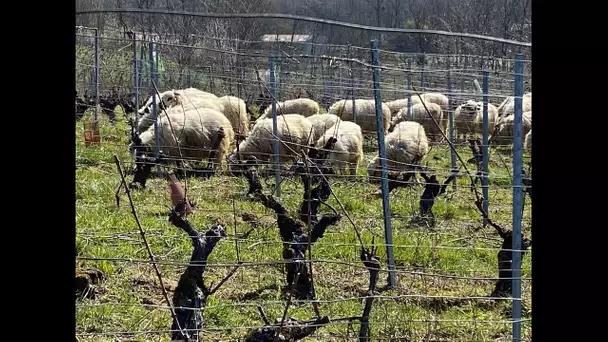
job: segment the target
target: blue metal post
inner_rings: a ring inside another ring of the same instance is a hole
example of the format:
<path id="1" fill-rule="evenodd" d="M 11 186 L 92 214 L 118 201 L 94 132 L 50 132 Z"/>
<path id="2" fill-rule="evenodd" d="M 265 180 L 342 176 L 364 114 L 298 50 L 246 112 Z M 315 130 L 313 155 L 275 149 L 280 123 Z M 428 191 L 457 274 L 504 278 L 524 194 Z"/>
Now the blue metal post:
<path id="1" fill-rule="evenodd" d="M 512 266 L 513 271 L 512 286 L 512 293 L 513 341 L 521 341 L 521 336 L 521 255 L 519 251 L 521 250 L 521 225 L 523 210 L 523 199 L 522 178 L 523 162 L 522 139 L 522 120 L 523 110 L 522 106 L 523 86 L 523 55 L 519 54 L 516 56 L 515 70 L 514 114 L 513 137 L 513 208 L 512 219 L 513 223 L 512 234 L 513 255 Z"/>
<path id="2" fill-rule="evenodd" d="M 139 60 L 140 70 L 140 90 L 141 88 L 141 84 L 144 83 L 145 77 L 146 76 L 141 77 L 142 74 L 144 74 L 145 66 L 146 55 L 145 54 L 145 44 L 142 43 L 140 46 L 140 56 Z"/>
<path id="3" fill-rule="evenodd" d="M 382 103 L 380 87 L 379 54 L 378 40 L 371 40 L 371 48 L 373 71 L 373 86 L 376 112 L 379 155 L 381 162 L 381 186 L 384 216 L 385 240 L 387 250 L 389 274 L 388 279 L 388 286 L 393 288 L 396 284 L 393 245 L 389 196 L 387 173 L 385 142 L 384 131 L 384 121 L 382 109 Z"/>
<path id="4" fill-rule="evenodd" d="M 408 69 L 407 81 L 408 85 L 408 101 L 407 116 L 407 120 L 410 121 L 412 120 L 412 72 L 411 59 L 408 59 L 407 67 Z"/>
<path id="5" fill-rule="evenodd" d="M 137 111 L 139 108 L 139 102 L 140 104 L 139 97 L 139 62 L 137 56 L 137 49 L 136 42 L 137 42 L 135 33 L 133 31 L 132 40 L 133 63 L 133 89 L 135 96 L 135 111 L 134 115 L 137 116 Z"/>
<path id="6" fill-rule="evenodd" d="M 488 109 L 489 97 L 488 99 L 489 91 L 489 74 L 487 70 L 483 70 L 483 110 L 482 133 L 482 150 L 483 156 L 482 173 L 483 171 L 481 182 L 482 182 L 483 204 L 483 210 L 488 214 L 489 202 L 489 181 L 488 177 L 489 171 L 489 153 L 488 148 L 489 132 Z M 484 218 L 484 227 L 487 223 Z"/>
<path id="7" fill-rule="evenodd" d="M 155 67 L 153 51 L 154 51 L 154 44 L 151 40 L 149 43 L 149 61 L 150 89 L 151 87 L 150 93 L 153 99 L 152 104 L 152 113 L 154 120 L 155 148 L 155 156 L 157 159 L 159 155 L 160 147 L 158 125 L 158 111 L 156 97 L 156 92 L 154 87 L 153 82 L 155 82 Z"/>
<path id="8" fill-rule="evenodd" d="M 353 112 L 353 122 L 357 123 L 356 122 L 356 117 L 355 98 L 356 98 L 355 91 L 355 77 L 354 62 L 351 62 L 351 86 L 352 84 L 351 91 L 351 96 Z"/>
<path id="9" fill-rule="evenodd" d="M 448 99 L 448 116 L 449 138 L 450 142 L 454 149 L 450 149 L 451 153 L 451 167 L 453 170 L 456 169 L 456 155 L 454 141 L 455 143 L 454 120 L 452 106 L 452 95 L 451 97 L 452 88 L 451 79 L 450 60 L 448 56 L 447 69 L 447 77 Z M 453 181 L 453 188 L 456 192 L 456 181 Z"/>
<path id="10" fill-rule="evenodd" d="M 281 98 L 282 98 L 283 92 L 283 79 L 282 75 L 283 63 L 283 58 L 279 59 L 278 72 L 278 80 L 279 86 L 277 90 L 276 91 L 276 96 L 277 100 Z M 275 83 L 276 81 L 276 72 L 275 70 Z"/>
<path id="11" fill-rule="evenodd" d="M 140 59 L 137 59 L 137 78 L 138 76 L 137 83 L 137 89 L 136 96 L 137 106 L 139 106 L 141 102 L 141 92 L 143 80 L 142 73 L 143 75 L 144 65 L 144 60 Z"/>
<path id="12" fill-rule="evenodd" d="M 159 68 L 158 70 L 159 62 L 159 55 L 158 51 L 154 51 L 155 55 L 154 72 L 154 78 L 156 86 L 156 87 L 160 89 L 159 80 Z"/>
<path id="13" fill-rule="evenodd" d="M 271 106 L 273 122 L 273 133 L 275 137 L 273 140 L 273 144 L 276 178 L 276 184 L 275 191 L 277 197 L 280 197 L 280 185 L 281 181 L 280 168 L 279 147 L 278 134 L 277 112 L 276 107 L 276 79 L 275 74 L 276 70 L 275 57 L 270 57 L 269 65 L 270 77 L 270 93 L 272 98 L 272 102 Z"/>
<path id="14" fill-rule="evenodd" d="M 95 91 L 95 102 L 96 106 L 94 114 L 94 120 L 97 121 L 98 117 L 100 94 L 100 42 L 99 31 L 96 27 L 94 30 L 95 38 L 95 66 L 94 71 L 95 78 L 94 76 L 95 83 L 94 87 Z"/>

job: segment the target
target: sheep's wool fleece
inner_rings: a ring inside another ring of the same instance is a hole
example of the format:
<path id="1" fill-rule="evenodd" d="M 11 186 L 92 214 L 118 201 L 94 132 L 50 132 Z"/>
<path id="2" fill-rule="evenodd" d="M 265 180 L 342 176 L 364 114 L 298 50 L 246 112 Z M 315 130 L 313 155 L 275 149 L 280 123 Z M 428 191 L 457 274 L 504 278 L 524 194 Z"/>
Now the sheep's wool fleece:
<path id="1" fill-rule="evenodd" d="M 468 100 L 467 102 L 457 107 L 454 113 L 454 125 L 456 130 L 461 134 L 472 133 L 482 133 L 483 125 L 483 101 L 478 101 Z M 498 111 L 497 107 L 490 103 L 488 103 L 488 131 L 492 132 L 498 119 Z"/>
<path id="2" fill-rule="evenodd" d="M 508 116 L 500 119 L 497 125 L 500 124 L 499 129 L 496 135 L 491 138 L 496 144 L 501 145 L 511 144 L 513 137 L 513 125 L 515 116 L 512 114 Z M 524 112 L 522 116 L 522 139 L 524 139 L 526 134 L 532 129 L 532 116 L 531 111 L 527 112 Z"/>
<path id="3" fill-rule="evenodd" d="M 386 105 L 390 108 L 391 114 L 391 115 L 395 115 L 396 114 L 403 108 L 407 108 L 409 102 L 407 98 L 403 99 L 398 99 L 393 101 L 387 102 L 386 101 Z M 412 101 L 412 105 L 422 102 L 418 96 L 413 96 L 411 97 Z"/>
<path id="4" fill-rule="evenodd" d="M 444 129 L 443 122 L 443 113 L 442 109 L 438 104 L 432 103 L 423 104 L 419 103 L 412 106 L 412 121 L 420 123 L 424 128 L 426 133 L 434 135 L 440 135 L 441 129 Z M 397 114 L 395 119 L 393 119 L 393 125 L 396 125 L 401 122 L 407 121 L 407 107 L 401 109 Z M 440 126 L 438 129 L 434 122 L 427 113 L 427 108 L 431 115 Z"/>
<path id="5" fill-rule="evenodd" d="M 364 132 L 375 132 L 377 125 L 375 101 L 370 99 L 355 99 L 355 114 L 353 115 L 353 100 L 341 100 L 336 102 L 330 106 L 328 113 L 337 115 L 342 120 L 355 122 L 360 125 Z M 391 122 L 391 112 L 389 106 L 382 102 L 382 108 L 384 128 L 384 132 L 387 133 Z"/>
<path id="6" fill-rule="evenodd" d="M 352 171 L 356 172 L 358 164 L 363 158 L 363 137 L 361 127 L 356 123 L 348 121 L 341 121 L 326 131 L 316 142 L 316 148 L 322 148 L 331 137 L 335 137 L 337 140 L 333 150 L 330 154 L 329 159 L 334 168 L 344 170 L 346 165 L 344 163 L 350 163 L 350 167 Z"/>
<path id="7" fill-rule="evenodd" d="M 506 98 L 499 106 L 498 109 L 499 117 L 503 118 L 514 114 L 515 98 L 511 96 Z M 522 110 L 524 113 L 532 110 L 532 102 L 531 93 L 526 93 L 522 98 Z"/>
<path id="8" fill-rule="evenodd" d="M 313 134 L 312 141 L 317 141 L 325 132 L 336 124 L 336 123 L 341 122 L 340 118 L 336 115 L 332 114 L 316 114 L 318 115 L 313 115 L 307 118 L 312 125 L 313 129 Z"/>
<path id="9" fill-rule="evenodd" d="M 208 157 L 209 152 L 217 136 L 217 131 L 219 127 L 223 128 L 225 136 L 220 146 L 217 160 L 223 159 L 230 144 L 234 139 L 234 133 L 229 121 L 223 114 L 215 110 L 202 108 L 197 110 L 184 111 L 179 107 L 169 108 L 166 115 L 160 118 L 159 123 L 159 141 L 164 153 L 170 156 L 176 157 L 180 156 L 176 139 L 179 139 L 179 146 L 184 157 L 194 159 L 199 161 Z M 140 135 L 143 144 L 149 146 L 153 146 L 155 142 L 154 135 L 154 129 L 151 127 Z"/>
<path id="10" fill-rule="evenodd" d="M 234 129 L 242 134 L 247 135 L 249 131 L 249 117 L 247 114 L 245 101 L 237 97 L 231 96 L 221 96 L 218 100 L 224 114 L 228 119 L 231 123 Z"/>
<path id="11" fill-rule="evenodd" d="M 308 117 L 319 113 L 320 108 L 318 103 L 312 99 L 306 98 L 298 98 L 296 99 L 292 99 L 281 102 L 276 103 L 276 111 L 277 115 L 290 114 L 299 114 L 303 116 Z M 272 106 L 268 106 L 258 120 L 268 118 L 272 116 Z"/>
<path id="12" fill-rule="evenodd" d="M 279 158 L 282 162 L 293 159 L 294 153 L 301 157 L 301 151 L 309 146 L 312 135 L 311 136 L 312 125 L 306 117 L 298 114 L 286 114 L 277 117 L 277 136 L 280 140 L 279 145 Z M 239 144 L 239 153 L 244 156 L 248 155 L 252 155 L 261 160 L 267 160 L 272 157 L 274 153 L 273 144 L 273 118 L 265 118 L 256 122 L 247 138 Z M 237 152 L 235 148 L 234 153 Z M 289 146 L 288 149 L 285 145 Z"/>
<path id="13" fill-rule="evenodd" d="M 425 103 L 425 104 L 432 103 L 438 104 L 442 109 L 443 111 L 447 111 L 449 103 L 449 101 L 448 97 L 443 94 L 439 93 L 425 93 L 420 96 Z"/>
<path id="14" fill-rule="evenodd" d="M 403 170 L 409 168 L 408 164 L 418 162 L 427 154 L 429 149 L 427 137 L 423 126 L 416 122 L 410 121 L 405 121 L 398 124 L 391 133 L 388 134 L 385 139 L 387 160 L 387 168 L 393 170 Z M 381 165 L 379 157 L 376 162 L 377 166 Z"/>

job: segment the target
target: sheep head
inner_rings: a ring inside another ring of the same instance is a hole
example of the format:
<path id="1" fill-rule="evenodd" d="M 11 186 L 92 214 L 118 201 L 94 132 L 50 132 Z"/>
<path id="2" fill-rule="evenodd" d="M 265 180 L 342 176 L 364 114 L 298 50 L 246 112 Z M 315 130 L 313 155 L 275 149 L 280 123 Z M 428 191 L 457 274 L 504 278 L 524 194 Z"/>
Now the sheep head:
<path id="1" fill-rule="evenodd" d="M 174 96 L 172 91 L 171 90 L 171 95 L 166 94 L 169 92 L 162 93 L 160 98 L 157 93 L 153 96 L 156 98 L 156 102 L 158 111 L 160 111 L 166 109 L 167 107 L 166 101 L 163 100 L 166 98 L 170 99 L 173 95 Z M 150 97 L 142 107 L 138 110 L 138 114 L 141 115 L 150 114 L 152 111 L 153 103 L 154 99 L 151 95 Z"/>

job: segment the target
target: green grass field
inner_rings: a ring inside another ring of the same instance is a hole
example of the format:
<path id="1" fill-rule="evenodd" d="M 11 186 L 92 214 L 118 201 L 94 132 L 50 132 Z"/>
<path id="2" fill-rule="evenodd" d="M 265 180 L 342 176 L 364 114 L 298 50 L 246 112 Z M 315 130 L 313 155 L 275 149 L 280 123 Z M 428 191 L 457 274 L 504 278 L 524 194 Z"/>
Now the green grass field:
<path id="1" fill-rule="evenodd" d="M 418 200 L 423 187 L 395 190 L 390 196 L 398 285 L 396 289 L 382 292 L 374 304 L 370 320 L 373 340 L 435 341 L 440 340 L 508 340 L 511 335 L 510 311 L 511 301 L 503 300 L 496 302 L 481 298 L 490 294 L 494 287 L 497 276 L 497 255 L 501 240 L 491 227 L 482 228 L 481 218 L 474 205 L 475 196 L 469 189 L 469 179 L 459 178 L 456 191 L 451 187 L 437 200 L 433 209 L 438 223 L 434 229 L 411 226 L 408 219 L 418 211 Z M 122 191 L 120 207 L 115 204 L 114 192 L 121 179 L 112 158 L 116 153 L 126 170 L 132 168 L 132 159 L 128 151 L 129 130 L 121 113 L 117 113 L 119 121 L 114 128 L 103 117 L 101 121 L 101 147 L 84 147 L 83 120 L 76 124 L 76 242 L 79 254 L 78 266 L 100 268 L 107 277 L 98 287 L 95 299 L 76 300 L 76 329 L 80 341 L 168 341 L 171 317 L 130 208 L 127 197 Z M 219 243 L 211 255 L 206 273 L 206 284 L 219 281 L 237 262 L 234 230 L 241 234 L 251 227 L 240 218 L 243 213 L 252 212 L 259 216 L 263 226 L 238 243 L 240 258 L 245 264 L 209 301 L 204 313 L 206 331 L 201 335 L 204 341 L 229 341 L 241 339 L 250 327 L 264 325 L 255 306 L 261 305 L 271 321 L 281 317 L 286 302 L 281 292 L 285 277 L 281 265 L 268 265 L 275 261 L 282 261 L 280 240 L 274 215 L 260 204 L 241 199 L 247 188 L 246 179 L 218 176 L 207 180 L 189 179 L 189 198 L 197 202 L 199 208 L 188 220 L 201 232 L 206 231 L 214 219 L 221 219 L 230 235 Z M 320 261 L 313 265 L 314 282 L 321 314 L 334 318 L 360 316 L 363 311 L 363 295 L 368 286 L 368 274 L 359 259 L 359 248 L 353 227 L 344 215 L 342 221 L 312 247 L 313 258 Z M 145 189 L 132 192 L 138 216 L 160 268 L 170 297 L 193 249 L 187 235 L 168 223 L 169 190 L 165 179 L 151 179 Z M 360 177 L 332 178 L 329 183 L 367 242 L 376 234 L 376 242 L 383 243 L 382 201 L 372 195 L 376 187 L 365 180 L 365 163 L 359 170 Z M 507 228 L 511 227 L 512 210 L 509 171 L 511 158 L 491 151 L 490 217 Z M 522 331 L 524 340 L 531 340 L 531 252 L 524 258 L 522 289 L 524 305 Z M 355 340 L 359 329 L 359 323 L 338 322 L 316 331 L 314 339 L 324 341 Z M 294 213 L 302 201 L 302 183 L 297 180 L 284 180 L 280 201 Z M 438 179 L 445 179 L 450 166 L 448 146 L 435 146 L 426 158 L 430 167 L 443 169 Z M 310 304 L 291 305 L 287 315 L 309 320 L 315 314 Z M 527 197 L 522 228 L 531 239 L 531 206 Z M 385 247 L 380 247 L 379 253 L 384 269 L 387 265 Z M 465 160 L 472 156 L 466 145 L 458 150 Z M 387 273 L 381 272 L 378 287 L 386 285 Z M 369 161 L 376 152 L 367 152 L 365 162 Z M 339 208 L 333 197 L 329 203 Z"/>

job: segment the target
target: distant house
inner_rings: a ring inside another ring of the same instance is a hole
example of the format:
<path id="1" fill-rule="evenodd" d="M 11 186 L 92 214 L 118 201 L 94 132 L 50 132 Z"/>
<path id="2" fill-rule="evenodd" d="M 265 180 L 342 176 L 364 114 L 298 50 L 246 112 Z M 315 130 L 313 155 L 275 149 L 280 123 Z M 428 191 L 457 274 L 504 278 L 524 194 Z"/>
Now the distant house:
<path id="1" fill-rule="evenodd" d="M 310 34 L 265 34 L 260 39 L 262 43 L 285 43 L 296 48 L 297 53 L 310 55 L 315 54 L 325 54 L 327 49 L 326 45 L 321 45 L 327 43 L 327 37 L 323 36 L 314 36 Z"/>

